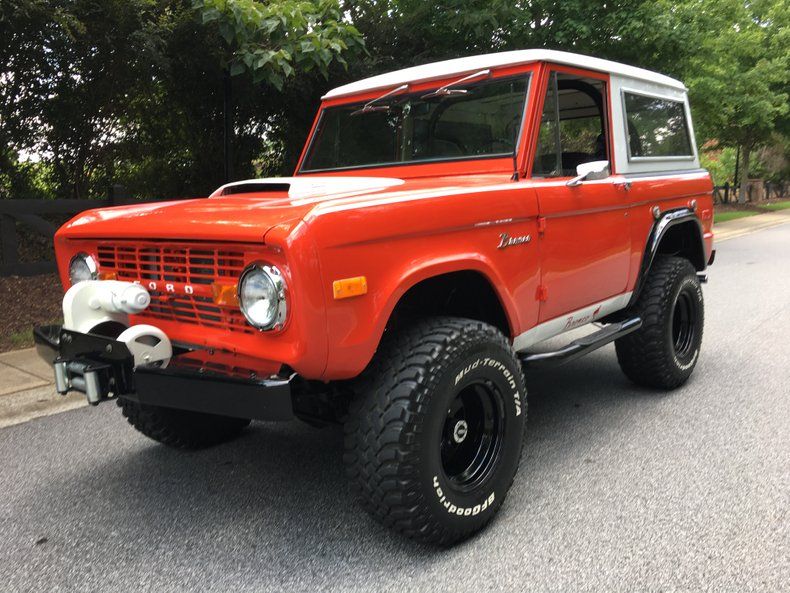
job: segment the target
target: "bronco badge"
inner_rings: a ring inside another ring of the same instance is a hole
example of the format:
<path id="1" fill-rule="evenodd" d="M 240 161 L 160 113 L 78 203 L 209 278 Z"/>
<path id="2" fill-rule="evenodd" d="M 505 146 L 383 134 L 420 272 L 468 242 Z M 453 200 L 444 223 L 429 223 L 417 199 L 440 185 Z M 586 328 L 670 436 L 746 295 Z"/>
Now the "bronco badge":
<path id="1" fill-rule="evenodd" d="M 510 246 L 523 244 L 531 242 L 531 236 L 529 235 L 511 237 L 506 233 L 500 233 L 500 242 L 497 247 L 499 249 L 503 249 Z"/>

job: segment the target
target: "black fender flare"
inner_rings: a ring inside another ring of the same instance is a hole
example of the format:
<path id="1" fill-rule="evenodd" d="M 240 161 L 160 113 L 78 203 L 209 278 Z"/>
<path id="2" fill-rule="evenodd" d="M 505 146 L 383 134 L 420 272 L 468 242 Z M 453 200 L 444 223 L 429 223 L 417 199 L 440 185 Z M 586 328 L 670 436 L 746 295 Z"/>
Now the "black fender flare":
<path id="1" fill-rule="evenodd" d="M 662 213 L 654 223 L 650 232 L 643 255 L 638 278 L 628 305 L 630 307 L 636 302 L 643 287 L 645 279 L 658 253 L 659 246 L 669 230 L 678 225 L 692 223 L 697 232 L 693 234 L 697 240 L 696 248 L 699 252 L 699 256 L 696 262 L 692 261 L 698 272 L 704 271 L 707 265 L 704 246 L 702 226 L 694 211 L 689 208 L 680 208 Z"/>

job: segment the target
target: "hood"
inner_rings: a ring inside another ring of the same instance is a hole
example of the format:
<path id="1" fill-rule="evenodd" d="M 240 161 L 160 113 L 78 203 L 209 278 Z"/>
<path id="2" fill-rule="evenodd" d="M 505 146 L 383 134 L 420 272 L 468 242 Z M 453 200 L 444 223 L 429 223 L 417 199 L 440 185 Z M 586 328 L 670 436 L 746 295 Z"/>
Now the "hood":
<path id="1" fill-rule="evenodd" d="M 276 225 L 299 222 L 315 205 L 328 201 L 344 199 L 362 195 L 368 196 L 403 184 L 403 179 L 379 177 L 307 176 L 257 179 L 232 183 L 222 186 L 207 198 L 149 203 L 92 210 L 81 213 L 63 227 L 58 235 L 68 238 L 144 238 L 153 239 L 157 238 L 217 241 L 261 242 L 267 231 Z"/>

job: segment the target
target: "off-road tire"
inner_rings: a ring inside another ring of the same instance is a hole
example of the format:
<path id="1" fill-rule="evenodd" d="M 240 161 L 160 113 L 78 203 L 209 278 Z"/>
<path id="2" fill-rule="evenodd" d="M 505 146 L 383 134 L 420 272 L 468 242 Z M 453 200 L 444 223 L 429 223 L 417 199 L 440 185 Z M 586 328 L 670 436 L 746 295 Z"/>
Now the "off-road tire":
<path id="1" fill-rule="evenodd" d="M 642 328 L 619 339 L 615 343 L 618 362 L 625 375 L 635 383 L 647 387 L 667 390 L 679 387 L 688 380 L 698 360 L 704 327 L 704 305 L 701 285 L 694 266 L 684 257 L 661 257 L 653 263 L 633 311 L 642 318 Z M 683 316 L 682 308 L 691 321 L 690 333 L 682 334 L 678 328 L 683 324 L 677 320 Z"/>
<path id="2" fill-rule="evenodd" d="M 118 398 L 118 404 L 130 424 L 147 437 L 171 447 L 182 449 L 199 449 L 228 441 L 234 438 L 249 424 L 250 420 L 215 415 L 142 404 L 137 403 L 124 398 Z"/>
<path id="3" fill-rule="evenodd" d="M 434 317 L 386 334 L 372 362 L 359 378 L 345 427 L 345 463 L 348 478 L 363 507 L 379 522 L 406 536 L 427 543 L 448 545 L 466 538 L 485 526 L 499 509 L 511 485 L 520 460 L 526 416 L 526 391 L 522 369 L 507 338 L 495 327 L 475 320 Z M 463 463 L 462 446 L 474 450 L 477 438 L 487 430 L 499 436 L 498 446 L 492 445 L 494 437 L 484 445 L 497 453 L 478 474 L 468 473 L 469 484 L 463 484 L 464 472 L 451 477 L 446 468 L 446 458 Z M 479 411 L 478 418 L 489 417 L 473 404 L 477 397 L 487 406 L 493 429 L 484 421 L 475 424 L 473 410 Z M 465 413 L 469 415 L 468 431 L 461 431 L 461 419 Z M 449 443 L 450 436 L 463 442 Z M 447 453 L 446 445 L 459 454 Z M 455 409 L 462 416 L 449 415 Z M 447 427 L 455 427 L 448 436 Z M 461 432 L 469 435 L 466 442 Z"/>

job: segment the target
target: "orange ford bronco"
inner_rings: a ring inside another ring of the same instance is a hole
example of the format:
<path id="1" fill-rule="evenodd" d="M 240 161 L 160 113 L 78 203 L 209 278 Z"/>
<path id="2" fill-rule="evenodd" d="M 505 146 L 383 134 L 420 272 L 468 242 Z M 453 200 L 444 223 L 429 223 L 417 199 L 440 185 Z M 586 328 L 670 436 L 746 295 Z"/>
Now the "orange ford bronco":
<path id="1" fill-rule="evenodd" d="M 686 90 L 681 82 L 653 72 L 599 59 L 554 51 L 525 50 L 444 61 L 385 74 L 336 88 L 325 95 L 293 177 L 242 180 L 220 187 L 209 198 L 93 210 L 78 215 L 57 232 L 55 247 L 64 288 L 64 325 L 36 328 L 37 347 L 54 368 L 58 392 L 83 391 L 92 405 L 114 398 L 131 424 L 143 434 L 174 447 L 199 447 L 231 439 L 253 419 L 344 423 L 346 473 L 361 503 L 379 522 L 421 541 L 450 544 L 481 529 L 501 507 L 519 464 L 527 409 L 524 371 L 568 361 L 613 341 L 622 371 L 635 383 L 659 390 L 676 388 L 689 379 L 699 355 L 703 329 L 703 272 L 713 259 L 711 180 L 699 164 Z M 593 330 L 550 351 L 536 344 L 584 325 Z"/>

